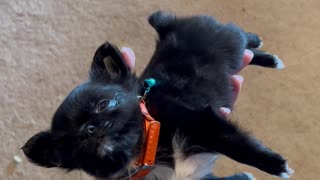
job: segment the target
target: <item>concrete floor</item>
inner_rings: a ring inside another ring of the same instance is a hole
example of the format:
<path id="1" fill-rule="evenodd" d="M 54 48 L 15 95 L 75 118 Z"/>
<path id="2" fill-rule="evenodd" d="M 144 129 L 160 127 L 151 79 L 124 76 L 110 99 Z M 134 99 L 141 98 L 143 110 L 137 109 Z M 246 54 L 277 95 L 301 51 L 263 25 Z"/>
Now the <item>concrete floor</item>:
<path id="1" fill-rule="evenodd" d="M 50 179 L 90 179 L 85 174 L 78 172 L 65 175 L 63 171 L 40 168 L 28 163 L 19 149 L 30 136 L 49 127 L 51 117 L 57 106 L 73 87 L 86 79 L 90 61 L 96 48 L 105 40 L 109 40 L 121 46 L 133 47 L 137 57 L 137 73 L 141 71 L 148 61 L 154 48 L 156 34 L 146 21 L 148 15 L 158 9 L 171 11 L 180 15 L 203 14 L 214 15 L 223 22 L 235 22 L 247 30 L 260 34 L 264 40 L 265 50 L 278 54 L 284 61 L 287 66 L 283 71 L 250 67 L 241 72 L 245 77 L 245 83 L 233 116 L 242 126 L 251 131 L 268 146 L 289 158 L 289 163 L 296 172 L 292 179 L 317 180 L 320 167 L 320 125 L 318 109 L 320 105 L 320 83 L 319 79 L 320 59 L 320 29 L 320 1 L 316 0 L 295 1 L 283 0 L 238 0 L 220 1 L 204 0 L 200 1 L 182 0 L 177 1 L 117 0 L 80 0 L 76 1 L 70 0 L 59 1 L 51 0 L 42 1 L 36 0 L 0 0 L 0 137 L 1 145 L 0 152 L 0 179 L 23 179 L 27 180 Z M 250 167 L 240 164 L 223 157 L 218 163 L 215 172 L 219 175 L 227 175 L 237 172 L 246 171 L 251 172 L 259 179 L 270 180 L 276 178 Z M 24 159 L 20 164 L 13 163 L 13 155 L 18 155 Z"/>

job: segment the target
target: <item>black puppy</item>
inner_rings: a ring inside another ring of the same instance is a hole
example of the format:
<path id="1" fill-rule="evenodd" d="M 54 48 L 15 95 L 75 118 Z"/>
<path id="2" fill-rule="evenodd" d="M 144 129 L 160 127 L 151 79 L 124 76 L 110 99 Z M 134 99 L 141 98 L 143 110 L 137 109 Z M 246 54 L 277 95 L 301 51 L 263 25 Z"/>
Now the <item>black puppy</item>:
<path id="1" fill-rule="evenodd" d="M 155 170 L 150 173 L 145 179 L 219 179 L 210 174 L 218 152 L 240 162 L 253 166 L 274 175 L 287 178 L 293 173 L 282 156 L 272 151 L 219 114 L 219 107 L 227 107 L 232 108 L 232 89 L 230 78 L 240 67 L 244 51 L 247 47 L 255 53 L 251 64 L 274 68 L 283 68 L 283 64 L 277 57 L 262 51 L 256 50 L 262 43 L 257 35 L 245 32 L 233 24 L 221 24 L 211 17 L 205 16 L 198 16 L 183 18 L 178 18 L 173 15 L 161 12 L 157 12 L 149 17 L 149 23 L 155 28 L 159 35 L 155 52 L 150 62 L 140 78 L 132 74 L 116 47 L 108 43 L 103 44 L 96 52 L 91 66 L 89 80 L 75 88 L 67 97 L 55 113 L 50 130 L 41 132 L 32 137 L 23 147 L 23 151 L 31 161 L 41 166 L 64 168 L 68 170 L 81 169 L 94 176 L 109 179 L 118 179 L 129 175 L 133 167 L 132 163 L 140 154 L 144 145 L 143 118 L 139 106 L 139 98 L 145 91 L 143 84 L 146 79 L 151 78 L 156 79 L 156 86 L 152 87 L 145 98 L 147 107 L 151 115 L 161 123 L 161 129 Z M 222 179 L 254 179 L 249 173 L 241 173 Z"/>

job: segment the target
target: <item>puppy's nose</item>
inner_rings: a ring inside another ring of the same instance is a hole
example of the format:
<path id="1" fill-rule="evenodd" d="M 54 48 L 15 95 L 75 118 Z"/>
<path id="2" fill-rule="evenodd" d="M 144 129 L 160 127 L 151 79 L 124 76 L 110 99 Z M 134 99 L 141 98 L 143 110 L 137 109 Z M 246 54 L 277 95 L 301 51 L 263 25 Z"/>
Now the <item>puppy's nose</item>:
<path id="1" fill-rule="evenodd" d="M 110 140 L 110 139 L 105 137 L 100 143 L 100 145 L 98 149 L 98 154 L 102 157 L 108 156 L 109 157 L 112 159 L 113 151 L 114 153 L 115 148 L 113 144 Z"/>
<path id="2" fill-rule="evenodd" d="M 114 150 L 114 146 L 113 145 L 109 145 L 107 144 L 103 146 L 103 147 L 107 154 L 112 154 L 112 153 Z"/>
<path id="3" fill-rule="evenodd" d="M 113 158 L 114 146 L 109 144 L 105 144 L 104 146 L 103 144 L 103 153 L 102 151 L 103 156 L 108 156 L 111 160 L 115 160 Z"/>

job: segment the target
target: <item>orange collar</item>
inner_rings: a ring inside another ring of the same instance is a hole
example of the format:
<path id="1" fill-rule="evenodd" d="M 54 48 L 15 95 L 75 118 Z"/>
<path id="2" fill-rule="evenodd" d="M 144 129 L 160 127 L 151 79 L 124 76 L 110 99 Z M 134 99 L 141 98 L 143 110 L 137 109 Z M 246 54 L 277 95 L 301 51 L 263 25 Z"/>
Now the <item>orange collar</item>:
<path id="1" fill-rule="evenodd" d="M 158 142 L 160 130 L 160 123 L 150 116 L 146 107 L 143 99 L 141 99 L 140 104 L 140 108 L 142 113 L 144 117 L 144 134 L 145 140 L 144 145 L 144 149 L 143 151 L 136 161 L 136 164 L 138 167 L 137 171 L 131 177 L 131 179 L 135 180 L 143 178 L 149 174 L 151 170 L 155 168 L 154 163 L 155 165 L 155 160 Z"/>

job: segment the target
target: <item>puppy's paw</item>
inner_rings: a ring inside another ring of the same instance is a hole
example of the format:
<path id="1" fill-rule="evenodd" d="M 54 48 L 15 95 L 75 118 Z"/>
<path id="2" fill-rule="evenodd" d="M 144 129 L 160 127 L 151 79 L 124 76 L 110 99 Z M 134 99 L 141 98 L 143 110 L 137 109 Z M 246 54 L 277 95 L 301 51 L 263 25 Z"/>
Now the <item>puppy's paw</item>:
<path id="1" fill-rule="evenodd" d="M 263 156 L 262 155 L 260 165 L 258 168 L 270 174 L 286 179 L 290 178 L 290 177 L 294 172 L 288 165 L 287 160 L 280 155 L 271 151 L 270 150 L 271 154 Z"/>
<path id="2" fill-rule="evenodd" d="M 242 172 L 244 173 L 238 173 L 232 176 L 226 177 L 221 179 L 232 180 L 255 180 L 255 178 L 252 174 L 247 172 Z"/>
<path id="3" fill-rule="evenodd" d="M 275 160 L 274 163 L 276 164 L 270 164 L 271 171 L 269 171 L 269 173 L 274 174 L 276 176 L 280 177 L 284 179 L 287 179 L 291 177 L 291 176 L 294 172 L 294 170 L 290 168 L 289 167 L 287 161 L 288 160 L 283 159 L 280 155 L 279 158 L 277 162 Z"/>
<path id="4" fill-rule="evenodd" d="M 276 69 L 281 69 L 285 68 L 285 66 L 282 60 L 280 59 L 279 58 L 277 55 L 272 55 L 274 56 L 275 68 Z"/>
<path id="5" fill-rule="evenodd" d="M 257 48 L 259 49 L 260 48 L 264 45 L 263 40 L 261 37 L 259 37 L 260 41 L 259 46 Z"/>
<path id="6" fill-rule="evenodd" d="M 247 48 L 261 48 L 263 44 L 262 39 L 259 35 L 252 33 L 248 32 L 246 33 L 247 41 Z"/>
<path id="7" fill-rule="evenodd" d="M 272 54 L 268 52 L 267 52 L 263 55 L 262 59 L 263 58 L 266 64 L 266 67 L 270 67 L 276 69 L 284 69 L 285 67 L 285 66 L 282 60 L 276 55 Z"/>
<path id="8" fill-rule="evenodd" d="M 254 176 L 250 173 L 246 172 L 242 173 L 246 176 L 247 176 L 247 179 L 250 180 L 256 180 Z"/>
<path id="9" fill-rule="evenodd" d="M 208 175 L 200 180 L 219 180 L 217 179 L 226 180 L 255 180 L 255 178 L 251 173 L 245 172 L 241 172 L 243 173 L 237 173 L 233 175 L 225 177 L 219 177 L 219 178 L 215 176 L 211 175 L 213 174 Z"/>
<path id="10" fill-rule="evenodd" d="M 282 168 L 283 168 L 283 172 L 280 173 L 279 177 L 286 179 L 290 178 L 291 176 L 292 174 L 293 176 L 294 170 L 290 168 L 289 167 L 287 162 L 285 162 L 285 163 Z"/>

